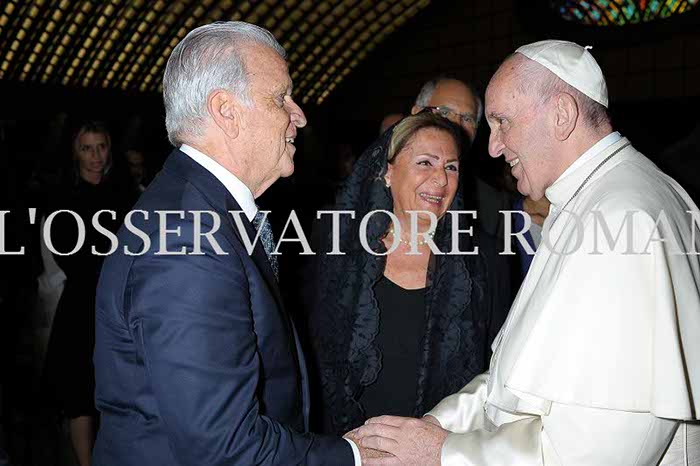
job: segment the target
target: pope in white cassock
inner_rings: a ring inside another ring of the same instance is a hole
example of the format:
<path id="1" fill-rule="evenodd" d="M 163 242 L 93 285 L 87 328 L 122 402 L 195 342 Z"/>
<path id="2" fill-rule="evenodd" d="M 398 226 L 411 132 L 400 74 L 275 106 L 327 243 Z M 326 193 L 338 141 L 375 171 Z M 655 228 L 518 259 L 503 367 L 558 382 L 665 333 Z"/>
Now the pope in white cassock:
<path id="1" fill-rule="evenodd" d="M 421 420 L 382 415 L 353 433 L 362 446 L 388 452 L 395 456 L 365 459 L 364 465 L 510 465 L 700 465 L 700 284 L 700 212 L 684 190 L 631 145 L 630 141 L 613 130 L 607 114 L 607 89 L 601 70 L 587 49 L 566 41 L 544 41 L 521 47 L 500 66 L 486 91 L 486 113 L 491 132 L 488 150 L 493 157 L 504 156 L 518 182 L 518 191 L 537 200 L 546 195 L 552 206 L 543 228 L 543 241 L 494 346 L 489 372 L 478 376 L 460 392 L 443 400 Z"/>

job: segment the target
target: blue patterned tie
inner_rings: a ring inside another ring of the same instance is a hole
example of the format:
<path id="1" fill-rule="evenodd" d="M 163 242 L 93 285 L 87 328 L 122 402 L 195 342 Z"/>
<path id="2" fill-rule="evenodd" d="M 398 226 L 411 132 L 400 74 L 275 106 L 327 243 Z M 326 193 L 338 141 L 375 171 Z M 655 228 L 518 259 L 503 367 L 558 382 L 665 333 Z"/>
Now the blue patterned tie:
<path id="1" fill-rule="evenodd" d="M 260 231 L 260 241 L 261 241 L 267 256 L 269 263 L 277 281 L 279 281 L 279 267 L 277 259 L 277 256 L 272 254 L 275 248 L 275 243 L 273 233 L 269 221 L 266 220 L 263 222 L 265 215 L 260 211 L 258 211 L 254 218 L 252 223 L 255 228 Z"/>

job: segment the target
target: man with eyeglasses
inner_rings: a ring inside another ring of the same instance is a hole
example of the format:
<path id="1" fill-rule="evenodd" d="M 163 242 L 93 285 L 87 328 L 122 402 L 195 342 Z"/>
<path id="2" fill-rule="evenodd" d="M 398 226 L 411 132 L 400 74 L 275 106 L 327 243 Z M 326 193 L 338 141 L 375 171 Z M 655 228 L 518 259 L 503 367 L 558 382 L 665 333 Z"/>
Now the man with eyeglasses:
<path id="1" fill-rule="evenodd" d="M 472 143 L 475 139 L 479 122 L 483 114 L 483 103 L 474 88 L 468 84 L 459 80 L 445 77 L 438 77 L 426 82 L 417 96 L 415 104 L 411 111 L 412 115 L 424 110 L 429 110 L 439 114 L 457 124 L 463 128 Z"/>

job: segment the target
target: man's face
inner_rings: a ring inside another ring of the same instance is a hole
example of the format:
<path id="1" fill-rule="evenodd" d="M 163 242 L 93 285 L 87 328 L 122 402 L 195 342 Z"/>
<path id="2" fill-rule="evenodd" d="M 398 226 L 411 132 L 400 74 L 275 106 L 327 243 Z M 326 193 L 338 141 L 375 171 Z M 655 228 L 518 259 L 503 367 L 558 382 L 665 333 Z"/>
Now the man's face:
<path id="1" fill-rule="evenodd" d="M 547 135 L 547 124 L 546 112 L 534 97 L 522 94 L 517 86 L 507 61 L 491 80 L 486 93 L 486 117 L 491 130 L 489 141 L 489 152 L 492 157 L 504 156 L 506 162 L 510 165 L 512 174 L 517 180 L 517 188 L 519 192 L 536 200 L 542 199 L 545 191 L 556 179 L 554 175 L 556 168 L 550 156 L 550 139 Z"/>
<path id="2" fill-rule="evenodd" d="M 297 129 L 306 126 L 306 119 L 304 113 L 291 97 L 292 83 L 286 63 L 273 49 L 258 44 L 249 46 L 246 52 L 246 66 L 249 78 L 249 95 L 252 101 L 251 107 L 244 109 L 244 130 L 251 139 L 251 149 L 254 153 L 253 161 L 256 171 L 262 174 L 265 180 L 274 182 L 277 178 L 290 176 L 294 170 L 294 139 L 297 135 Z"/>
<path id="3" fill-rule="evenodd" d="M 79 164 L 79 169 L 82 174 L 92 173 L 101 175 L 104 171 L 108 161 L 109 155 L 109 144 L 105 135 L 101 133 L 96 133 L 88 132 L 79 135 L 75 150 L 75 156 Z"/>
<path id="4" fill-rule="evenodd" d="M 478 103 L 476 98 L 468 87 L 458 80 L 447 79 L 440 81 L 433 93 L 428 103 L 429 107 L 446 107 L 453 112 L 448 117 L 452 122 L 461 126 L 467 134 L 470 142 L 473 142 L 476 135 L 478 121 L 476 121 L 478 109 Z M 471 117 L 470 122 L 460 117 L 456 114 L 467 115 Z"/>

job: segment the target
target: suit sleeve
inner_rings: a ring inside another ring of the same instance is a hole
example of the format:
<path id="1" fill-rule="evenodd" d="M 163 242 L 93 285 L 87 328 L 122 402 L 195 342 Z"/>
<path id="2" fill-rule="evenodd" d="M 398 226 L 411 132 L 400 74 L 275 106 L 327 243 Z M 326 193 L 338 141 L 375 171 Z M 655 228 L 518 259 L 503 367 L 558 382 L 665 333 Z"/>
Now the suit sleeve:
<path id="1" fill-rule="evenodd" d="M 639 464 L 657 464 L 677 427 L 679 422 L 656 417 L 650 414 L 591 408 L 553 403 L 550 412 L 542 417 L 530 415 L 513 416 L 513 421 L 496 426 L 488 419 L 483 408 L 486 401 L 486 385 L 489 374 L 481 374 L 459 392 L 446 398 L 427 414 L 436 417 L 443 427 L 451 432 L 443 445 L 441 456 L 441 466 L 546 466 L 564 464 L 575 466 L 617 464 L 620 458 L 637 459 Z"/>
<path id="2" fill-rule="evenodd" d="M 544 416 L 526 416 L 499 426 L 448 435 L 441 452 L 441 466 L 555 466 L 563 464 L 573 466 L 604 465 L 620 464 L 621 459 L 638 464 L 658 464 L 678 425 L 677 421 L 658 418 L 648 413 L 639 413 L 565 405 L 553 403 L 550 413 Z"/>
<path id="3" fill-rule="evenodd" d="M 487 394 L 488 372 L 476 377 L 460 391 L 445 398 L 427 414 L 435 417 L 443 428 L 451 432 L 446 439 L 441 452 L 441 466 L 530 466 L 541 465 L 541 442 L 540 435 L 542 428 L 542 423 L 539 417 L 530 417 L 514 422 L 505 424 L 497 428 L 490 422 L 485 413 L 485 406 Z"/>
<path id="4" fill-rule="evenodd" d="M 136 259 L 132 267 L 125 298 L 128 324 L 145 367 L 172 450 L 182 466 L 217 465 L 353 465 L 351 446 L 340 438 L 301 434 L 261 414 L 256 392 L 261 376 L 255 329 L 250 306 L 249 286 L 243 264 L 234 249 L 221 233 L 213 236 L 230 255 L 217 255 L 207 239 L 202 240 L 202 255 L 157 255 L 158 238 L 153 236 L 151 252 Z M 180 235 L 168 234 L 167 250 L 178 251 L 183 247 L 192 250 L 193 225 L 182 220 Z"/>
<path id="5" fill-rule="evenodd" d="M 482 429 L 487 422 L 484 409 L 487 393 L 488 372 L 477 376 L 467 385 L 463 389 L 456 393 L 445 398 L 426 414 L 435 417 L 443 428 L 452 432 L 468 432 L 477 429 Z"/>
<path id="6" fill-rule="evenodd" d="M 451 432 L 446 439 L 441 451 L 441 466 L 533 466 L 542 464 L 541 434 L 542 423 L 539 417 L 530 417 L 497 427 L 493 425 L 487 417 L 484 410 L 487 394 L 488 372 L 476 377 L 460 391 L 445 398 L 427 414 L 436 417 L 443 428 Z"/>

